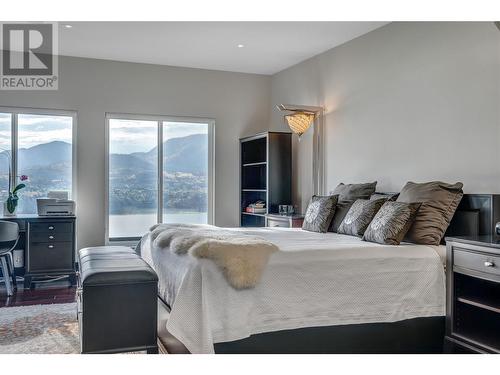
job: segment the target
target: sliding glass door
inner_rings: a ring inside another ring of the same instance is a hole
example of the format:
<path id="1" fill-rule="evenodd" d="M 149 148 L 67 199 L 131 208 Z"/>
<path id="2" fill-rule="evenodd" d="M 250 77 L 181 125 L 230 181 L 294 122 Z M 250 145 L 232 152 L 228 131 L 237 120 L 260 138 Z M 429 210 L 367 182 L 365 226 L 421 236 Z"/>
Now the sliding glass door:
<path id="1" fill-rule="evenodd" d="M 209 167 L 208 163 L 209 155 L 209 123 L 174 122 L 168 121 L 163 123 L 163 204 L 162 223 L 195 223 L 204 224 L 208 223 L 208 185 Z"/>
<path id="2" fill-rule="evenodd" d="M 32 214 L 36 212 L 36 198 L 47 197 L 48 191 L 61 191 L 68 192 L 68 196 L 71 197 L 72 185 L 72 178 L 73 150 L 72 139 L 73 117 L 69 116 L 43 115 L 33 114 L 19 114 L 17 119 L 18 135 L 18 148 L 17 152 L 18 168 L 18 176 L 25 175 L 29 176 L 29 181 L 22 193 L 23 198 L 19 200 L 18 213 Z"/>
<path id="3" fill-rule="evenodd" d="M 108 170 L 109 200 L 109 236 L 115 238 L 139 237 L 157 222 L 158 190 L 158 178 L 157 173 L 158 169 L 157 150 L 157 122 L 149 121 L 118 119 L 109 119 L 109 166 Z"/>
<path id="4" fill-rule="evenodd" d="M 108 237 L 109 241 L 132 240 L 140 238 L 154 223 L 211 223 L 212 211 L 211 207 L 213 161 L 213 120 L 207 120 L 158 117 L 152 116 L 107 115 L 108 143 Z"/>
<path id="5" fill-rule="evenodd" d="M 16 213 L 23 214 L 37 214 L 36 198 L 45 198 L 51 191 L 65 192 L 70 199 L 75 199 L 75 185 L 74 181 L 75 171 L 74 144 L 73 140 L 76 121 L 76 113 L 67 111 L 40 109 L 14 108 L 0 108 L 0 205 L 7 199 L 9 187 L 9 171 L 11 178 L 11 188 L 19 183 L 21 175 L 27 176 L 27 181 L 23 181 L 26 187 L 19 192 L 20 197 Z"/>

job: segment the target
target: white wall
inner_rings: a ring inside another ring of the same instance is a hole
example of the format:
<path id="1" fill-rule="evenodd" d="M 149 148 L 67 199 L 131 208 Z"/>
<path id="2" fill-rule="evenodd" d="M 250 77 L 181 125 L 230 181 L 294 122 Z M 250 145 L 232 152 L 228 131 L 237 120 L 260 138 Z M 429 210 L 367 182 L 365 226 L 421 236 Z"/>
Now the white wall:
<path id="1" fill-rule="evenodd" d="M 280 103 L 324 106 L 326 111 L 325 124 L 325 178 L 327 191 L 332 189 L 340 182 L 365 182 L 378 180 L 378 191 L 399 191 L 407 180 L 422 181 L 438 179 L 451 182 L 463 181 L 466 193 L 500 193 L 500 31 L 491 23 L 397 23 L 390 24 L 274 75 L 272 79 L 271 128 L 275 130 L 286 129 L 280 114 L 273 106 Z M 294 200 L 304 208 L 312 193 L 311 160 L 311 130 L 299 144 L 295 143 L 294 180 Z"/>
<path id="2" fill-rule="evenodd" d="M 77 146 L 78 178 L 77 183 L 78 205 L 78 247 L 104 244 L 105 206 L 105 112 L 167 115 L 212 118 L 216 120 L 215 138 L 216 154 L 216 178 L 215 223 L 222 226 L 238 225 L 239 190 L 239 167 L 238 163 L 239 137 L 266 130 L 269 121 L 270 77 L 266 76 L 202 70 L 79 58 L 61 57 L 59 61 L 60 71 L 59 90 L 53 92 L 13 91 L 0 91 L 0 106 L 8 106 L 74 110 L 78 112 Z"/>

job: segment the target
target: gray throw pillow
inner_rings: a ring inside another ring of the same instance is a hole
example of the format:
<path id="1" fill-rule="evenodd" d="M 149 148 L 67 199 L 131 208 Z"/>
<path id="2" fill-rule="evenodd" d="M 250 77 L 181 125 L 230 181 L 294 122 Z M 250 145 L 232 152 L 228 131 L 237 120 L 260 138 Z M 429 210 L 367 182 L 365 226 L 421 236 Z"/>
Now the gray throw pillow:
<path id="1" fill-rule="evenodd" d="M 313 196 L 308 205 L 304 219 L 302 229 L 309 231 L 324 233 L 327 231 L 335 211 L 337 200 L 337 196 Z"/>
<path id="2" fill-rule="evenodd" d="M 353 204 L 344 218 L 338 229 L 338 234 L 345 234 L 357 236 L 362 236 L 370 223 L 380 208 L 385 203 L 385 199 L 371 200 L 366 200 L 358 199 Z"/>
<path id="3" fill-rule="evenodd" d="M 463 196 L 462 183 L 450 184 L 438 181 L 420 183 L 408 182 L 403 188 L 396 202 L 414 203 L 418 202 L 422 203 L 418 211 L 414 221 L 405 238 L 406 241 L 420 244 L 433 245 L 439 245 L 460 202 Z"/>
<path id="4" fill-rule="evenodd" d="M 334 195 L 339 195 L 338 201 L 342 201 L 349 200 L 355 201 L 357 199 L 369 199 L 371 195 L 375 192 L 377 181 L 372 183 L 348 184 L 340 183 L 331 194 Z"/>
<path id="5" fill-rule="evenodd" d="M 348 200 L 346 201 L 339 201 L 337 202 L 335 212 L 330 226 L 328 230 L 331 232 L 338 232 L 338 229 L 344 218 L 348 212 L 354 202 L 354 200 Z"/>
<path id="6" fill-rule="evenodd" d="M 412 224 L 416 214 L 421 204 L 419 203 L 405 203 L 401 202 L 387 201 L 383 205 L 370 223 L 364 234 L 363 239 L 365 241 L 374 242 L 382 244 L 399 245 Z"/>

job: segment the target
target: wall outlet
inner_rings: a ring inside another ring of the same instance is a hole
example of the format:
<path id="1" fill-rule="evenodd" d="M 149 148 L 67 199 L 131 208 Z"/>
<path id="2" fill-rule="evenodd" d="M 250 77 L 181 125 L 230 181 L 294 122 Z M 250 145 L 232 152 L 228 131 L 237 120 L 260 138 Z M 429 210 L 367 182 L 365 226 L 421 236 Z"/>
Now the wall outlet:
<path id="1" fill-rule="evenodd" d="M 14 267 L 16 268 L 20 268 L 24 267 L 24 250 L 22 249 L 18 249 L 20 250 L 14 250 L 13 253 Z"/>

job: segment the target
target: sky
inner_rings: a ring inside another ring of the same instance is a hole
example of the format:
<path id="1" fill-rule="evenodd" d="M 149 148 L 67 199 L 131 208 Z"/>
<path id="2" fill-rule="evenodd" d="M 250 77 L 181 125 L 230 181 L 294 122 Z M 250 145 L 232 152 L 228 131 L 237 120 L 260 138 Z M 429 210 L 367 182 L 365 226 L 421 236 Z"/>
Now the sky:
<path id="1" fill-rule="evenodd" d="M 110 153 L 119 153 L 124 154 L 136 152 L 146 152 L 157 146 L 157 121 L 122 120 L 110 119 Z M 183 137 L 194 134 L 207 134 L 208 130 L 207 124 L 180 122 L 164 122 L 163 137 L 165 141 L 171 138 Z"/>
<path id="2" fill-rule="evenodd" d="M 62 116 L 18 115 L 19 148 L 28 148 L 40 144 L 56 141 L 72 142 L 72 117 Z M 122 120 L 112 119 L 110 123 L 110 153 L 122 153 L 145 152 L 149 151 L 157 145 L 157 121 Z M 164 122 L 163 137 L 165 141 L 171 138 L 181 137 L 194 134 L 207 134 L 208 128 L 207 124 L 180 122 Z M 0 113 L 0 150 L 10 149 L 11 135 L 11 114 Z"/>
<path id="3" fill-rule="evenodd" d="M 39 144 L 48 143 L 54 141 L 63 141 L 68 143 L 72 143 L 72 118 L 65 116 L 53 116 L 31 115 L 18 115 L 18 122 L 19 148 L 28 148 Z M 10 149 L 11 129 L 11 114 L 0 113 L 0 148 L 5 149 Z"/>
<path id="4" fill-rule="evenodd" d="M 8 114 L 0 113 L 0 149 L 5 150 L 10 149 L 11 144 L 10 143 L 11 136 L 10 132 L 11 122 L 10 114 Z"/>

